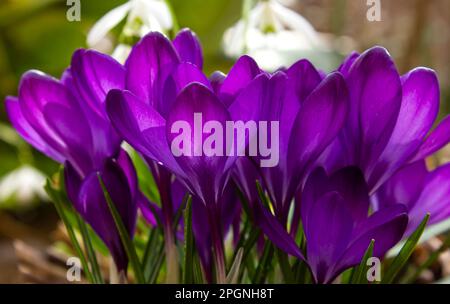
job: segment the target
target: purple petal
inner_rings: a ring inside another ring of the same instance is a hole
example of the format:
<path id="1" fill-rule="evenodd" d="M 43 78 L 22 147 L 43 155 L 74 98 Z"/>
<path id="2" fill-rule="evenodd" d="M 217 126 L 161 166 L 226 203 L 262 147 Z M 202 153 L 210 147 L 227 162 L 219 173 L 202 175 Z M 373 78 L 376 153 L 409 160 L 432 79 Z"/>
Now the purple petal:
<path id="1" fill-rule="evenodd" d="M 338 69 L 338 71 L 346 77 L 348 76 L 350 70 L 354 63 L 360 56 L 360 54 L 356 52 L 352 52 L 351 54 L 346 57 L 341 65 Z"/>
<path id="2" fill-rule="evenodd" d="M 417 201 L 410 211 L 409 210 L 410 221 L 407 234 L 411 233 L 416 229 L 427 213 L 430 213 L 430 219 L 429 224 L 435 224 L 450 217 L 450 164 L 442 166 L 430 173 L 425 182 L 421 193 Z"/>
<path id="3" fill-rule="evenodd" d="M 6 97 L 5 103 L 6 111 L 11 122 L 13 126 L 22 137 L 30 144 L 35 148 L 56 161 L 62 164 L 65 160 L 65 157 L 58 151 L 56 149 L 46 142 L 33 128 L 28 122 L 23 115 L 20 106 L 18 99 L 14 97 Z"/>
<path id="4" fill-rule="evenodd" d="M 309 61 L 304 59 L 299 61 L 290 67 L 286 72 L 286 74 L 289 78 L 289 82 L 293 87 L 296 93 L 298 100 L 302 103 L 309 95 L 320 83 L 323 80 L 315 68 Z"/>
<path id="5" fill-rule="evenodd" d="M 257 224 L 268 238 L 280 249 L 289 254 L 300 259 L 304 260 L 304 257 L 296 243 L 294 239 L 289 235 L 285 229 L 271 213 L 258 203 L 254 207 L 255 215 L 255 219 Z"/>
<path id="6" fill-rule="evenodd" d="M 351 134 L 349 138 L 354 140 L 353 144 L 360 153 L 362 164 L 365 171 L 370 169 L 375 164 L 386 145 L 390 137 L 397 120 L 402 100 L 402 89 L 399 75 L 393 62 L 390 56 L 386 50 L 379 47 L 375 47 L 362 54 L 354 63 L 349 73 L 347 80 L 349 87 L 351 106 L 351 114 L 349 117 L 349 123 L 346 130 Z M 363 139 L 358 145 L 358 138 Z M 360 135 L 356 130 L 360 130 Z"/>
<path id="7" fill-rule="evenodd" d="M 436 129 L 432 131 L 425 141 L 420 147 L 418 151 L 414 157 L 409 162 L 414 162 L 418 160 L 424 159 L 429 156 L 433 154 L 445 146 L 450 142 L 450 116 L 447 116 L 436 128 Z"/>
<path id="8" fill-rule="evenodd" d="M 158 95 L 161 89 L 161 82 L 164 78 L 162 74 L 168 75 L 174 67 L 178 64 L 180 60 L 171 42 L 159 32 L 152 32 L 143 38 L 133 48 L 125 64 L 126 72 L 126 89 L 130 91 L 134 94 L 141 100 L 147 103 L 152 104 L 158 103 Z"/>
<path id="9" fill-rule="evenodd" d="M 182 29 L 177 35 L 173 41 L 173 44 L 179 55 L 182 62 L 188 62 L 194 64 L 201 70 L 203 66 L 203 58 L 201 45 L 199 40 L 195 33 L 188 29 Z"/>
<path id="10" fill-rule="evenodd" d="M 208 79 L 198 67 L 191 63 L 184 62 L 178 65 L 174 70 L 168 77 L 165 82 L 163 88 L 163 98 L 161 99 L 161 103 L 158 107 L 160 113 L 163 117 L 167 117 L 179 93 L 188 85 L 195 82 L 200 83 L 209 88 L 213 90 L 210 84 Z"/>
<path id="11" fill-rule="evenodd" d="M 290 167 L 292 174 L 297 176 L 297 179 L 301 178 L 308 166 L 312 164 L 337 135 L 346 121 L 348 106 L 348 93 L 345 81 L 341 75 L 337 73 L 333 73 L 325 79 L 307 99 L 304 103 L 297 116 L 292 131 L 292 135 L 289 142 L 289 146 L 288 159 L 292 165 Z"/>
<path id="12" fill-rule="evenodd" d="M 181 174 L 181 171 L 173 157 L 167 142 L 165 131 L 165 121 L 152 107 L 147 105 L 142 102 L 134 95 L 127 91 L 112 90 L 108 95 L 107 100 L 107 111 L 111 121 L 118 132 L 122 135 L 125 140 L 137 150 L 146 156 L 165 165 L 171 170 Z"/>
<path id="13" fill-rule="evenodd" d="M 401 107 L 397 122 L 390 139 L 385 149 L 379 159 L 375 168 L 370 177 L 369 184 L 375 185 L 374 188 L 380 185 L 409 159 L 414 151 L 416 151 L 431 128 L 438 114 L 440 93 L 438 80 L 434 71 L 422 68 L 418 68 L 403 77 L 403 95 Z"/>
<path id="14" fill-rule="evenodd" d="M 243 56 L 237 60 L 237 61 L 231 69 L 225 80 L 223 82 L 219 93 L 219 97 L 227 107 L 232 103 L 241 90 L 247 86 L 255 77 L 261 73 L 261 72 L 257 64 L 251 57 L 247 56 Z"/>
<path id="15" fill-rule="evenodd" d="M 351 215 L 342 198 L 337 192 L 330 192 L 321 198 L 312 206 L 308 215 L 306 215 L 312 219 L 308 221 L 308 226 L 304 227 L 305 234 L 307 242 L 307 260 L 317 283 L 329 283 L 334 277 L 333 268 L 339 261 L 339 257 L 343 254 L 349 243 L 353 226 Z"/>
<path id="16" fill-rule="evenodd" d="M 334 271 L 337 276 L 339 274 L 344 270 L 356 265 L 360 263 L 372 239 L 375 241 L 373 255 L 375 257 L 382 258 L 388 250 L 395 246 L 401 239 L 408 223 L 408 217 L 403 206 L 399 206 L 394 206 L 389 209 L 385 209 L 374 214 L 368 219 L 366 224 L 362 223 L 358 229 L 358 226 L 355 230 L 360 230 L 359 237 L 354 240 L 339 260 L 339 263 L 335 266 Z"/>
<path id="17" fill-rule="evenodd" d="M 90 107 L 94 111 L 102 117 L 106 117 L 104 104 L 106 99 L 107 93 L 112 89 L 123 89 L 125 85 L 125 68 L 109 56 L 92 50 L 86 50 L 80 49 L 74 53 L 71 65 L 71 71 L 79 93 L 81 97 Z"/>
<path id="18" fill-rule="evenodd" d="M 166 126 L 166 130 L 168 145 L 171 146 L 174 139 L 183 136 L 183 144 L 189 144 L 191 149 L 188 149 L 188 155 L 182 154 L 176 159 L 181 168 L 185 171 L 192 190 L 206 203 L 213 203 L 218 201 L 218 196 L 224 188 L 226 176 L 218 172 L 223 172 L 227 158 L 226 156 L 225 145 L 216 147 L 216 151 L 210 151 L 208 147 L 204 145 L 210 134 L 203 134 L 203 130 L 198 130 L 201 134 L 196 138 L 195 130 L 202 126 L 196 126 L 195 117 L 197 114 L 203 127 L 208 121 L 214 121 L 219 123 L 221 127 L 213 132 L 223 139 L 226 138 L 224 125 L 230 120 L 228 112 L 224 106 L 210 90 L 201 84 L 193 83 L 187 87 L 180 93 L 172 110 L 169 115 Z M 190 133 L 185 136 L 181 134 L 172 133 L 172 127 L 178 122 L 183 122 L 188 124 L 190 128 Z M 179 147 L 171 147 L 178 149 Z M 218 156 L 215 152 L 219 152 Z"/>

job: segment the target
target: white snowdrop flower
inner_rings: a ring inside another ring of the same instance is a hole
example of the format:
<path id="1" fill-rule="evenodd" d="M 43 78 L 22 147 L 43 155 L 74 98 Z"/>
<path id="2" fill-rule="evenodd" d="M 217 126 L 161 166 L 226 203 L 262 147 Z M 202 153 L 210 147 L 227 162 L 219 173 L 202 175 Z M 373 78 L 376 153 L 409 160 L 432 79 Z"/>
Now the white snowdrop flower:
<path id="1" fill-rule="evenodd" d="M 245 53 L 253 57 L 264 70 L 273 71 L 281 67 L 290 65 L 301 57 L 307 57 L 317 50 L 326 48 L 319 35 L 308 21 L 298 13 L 282 5 L 279 1 L 273 0 L 268 0 L 264 1 L 260 1 L 255 7 L 250 10 L 247 20 L 242 19 L 236 23 L 233 27 L 229 28 L 224 35 L 223 42 L 225 54 L 230 57 L 237 58 Z"/>
<path id="2" fill-rule="evenodd" d="M 107 34 L 123 20 L 127 18 L 125 26 L 123 30 L 123 34 L 128 37 L 141 37 L 152 31 L 166 32 L 173 28 L 173 21 L 170 9 L 166 2 L 163 0 L 130 0 L 122 5 L 115 8 L 102 17 L 92 28 L 89 33 L 87 38 L 87 42 L 90 47 L 94 47 L 107 37 Z"/>
<path id="3" fill-rule="evenodd" d="M 47 200 L 48 198 L 44 190 L 44 186 L 46 178 L 43 174 L 36 169 L 27 165 L 23 165 L 3 177 L 0 181 L 0 203 L 12 200 L 21 205 L 26 205 L 37 200 Z"/>

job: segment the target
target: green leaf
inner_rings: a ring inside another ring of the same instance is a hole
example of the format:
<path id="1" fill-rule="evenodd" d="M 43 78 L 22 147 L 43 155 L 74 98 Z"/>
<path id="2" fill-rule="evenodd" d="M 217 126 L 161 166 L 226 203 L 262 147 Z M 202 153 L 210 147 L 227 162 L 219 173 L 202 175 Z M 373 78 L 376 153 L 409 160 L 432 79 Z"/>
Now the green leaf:
<path id="1" fill-rule="evenodd" d="M 133 270 L 136 277 L 137 282 L 141 284 L 145 282 L 145 278 L 141 268 L 140 267 L 140 263 L 136 252 L 127 230 L 117 210 L 115 205 L 110 196 L 108 191 L 105 186 L 100 174 L 98 172 L 97 176 L 103 191 L 106 202 L 113 218 L 119 233 L 121 240 L 126 252 L 129 259 L 130 264 Z"/>
<path id="2" fill-rule="evenodd" d="M 185 248 L 184 267 L 184 271 L 183 282 L 186 284 L 192 284 L 194 277 L 193 267 L 194 245 L 194 240 L 192 226 L 192 198 L 190 195 L 187 200 L 187 204 L 184 213 L 185 237 Z"/>
<path id="3" fill-rule="evenodd" d="M 369 268 L 367 265 L 367 260 L 373 256 L 373 252 L 375 240 L 371 240 L 371 241 L 362 259 L 360 264 L 353 270 L 352 275 L 350 281 L 351 284 L 366 284 L 368 283 L 367 278 L 367 272 Z"/>
<path id="4" fill-rule="evenodd" d="M 243 254 L 243 248 L 239 248 L 239 250 L 237 252 L 235 259 L 227 276 L 226 282 L 228 283 L 226 284 L 237 284 L 241 267 L 242 260 Z"/>
<path id="5" fill-rule="evenodd" d="M 392 283 L 398 274 L 402 269 L 407 262 L 414 250 L 425 228 L 430 217 L 430 214 L 427 214 L 418 227 L 414 232 L 408 239 L 405 244 L 389 266 L 383 279 L 381 283 L 384 284 L 388 284 Z"/>
<path id="6" fill-rule="evenodd" d="M 51 179 L 47 179 L 47 181 L 44 188 L 54 204 L 58 214 L 65 226 L 72 244 L 77 254 L 80 259 L 84 272 L 89 282 L 96 283 L 90 271 L 86 257 L 77 239 L 74 231 L 72 226 L 69 221 L 64 210 L 64 207 L 60 199 L 61 198 L 60 194 L 57 190 L 53 188 Z"/>

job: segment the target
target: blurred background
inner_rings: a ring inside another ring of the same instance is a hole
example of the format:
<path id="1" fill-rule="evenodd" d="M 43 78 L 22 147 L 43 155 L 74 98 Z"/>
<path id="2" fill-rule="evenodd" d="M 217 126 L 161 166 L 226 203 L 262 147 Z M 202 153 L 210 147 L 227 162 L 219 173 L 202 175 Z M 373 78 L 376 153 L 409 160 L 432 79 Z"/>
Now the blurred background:
<path id="1" fill-rule="evenodd" d="M 399 70 L 403 73 L 416 66 L 427 66 L 437 71 L 441 84 L 441 117 L 450 113 L 450 0 L 381 0 L 381 22 L 369 22 L 366 15 L 369 8 L 364 0 L 291 0 L 282 2 L 306 18 L 320 34 L 327 46 L 327 57 L 314 57 L 314 62 L 329 71 L 337 68 L 343 56 L 353 50 L 362 51 L 375 45 L 385 46 L 395 59 Z M 0 109 L 0 283 L 34 281 L 43 282 L 55 280 L 60 273 L 49 265 L 58 261 L 58 255 L 48 251 L 48 245 L 64 238 L 64 233 L 60 227 L 57 215 L 42 189 L 45 177 L 57 171 L 58 165 L 32 149 L 20 139 L 10 127 L 3 105 Z M 73 51 L 81 47 L 86 47 L 86 37 L 93 24 L 102 16 L 115 7 L 127 2 L 123 0 L 81 0 L 81 22 L 68 22 L 66 15 L 68 8 L 66 0 L 0 0 L 0 101 L 8 95 L 17 95 L 17 88 L 21 75 L 29 69 L 39 69 L 58 78 L 69 64 Z M 205 57 L 205 72 L 210 73 L 216 70 L 227 72 L 233 61 L 224 55 L 222 39 L 224 32 L 242 17 L 242 0 L 170 0 L 180 27 L 189 27 L 198 34 L 204 47 Z M 450 153 L 444 149 L 433 162 L 443 163 L 450 161 Z M 429 272 L 430 280 L 450 274 L 450 270 L 440 267 L 438 273 Z M 416 258 L 425 253 L 419 251 Z M 113 31 L 110 36 L 119 35 Z"/>

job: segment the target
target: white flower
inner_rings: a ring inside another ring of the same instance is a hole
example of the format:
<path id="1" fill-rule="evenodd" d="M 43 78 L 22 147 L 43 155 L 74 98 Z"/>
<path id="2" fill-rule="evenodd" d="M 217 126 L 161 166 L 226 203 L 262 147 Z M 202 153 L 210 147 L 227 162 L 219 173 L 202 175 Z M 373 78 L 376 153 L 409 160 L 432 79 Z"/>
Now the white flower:
<path id="1" fill-rule="evenodd" d="M 0 180 L 0 202 L 6 202 L 12 200 L 19 204 L 24 205 L 31 203 L 37 199 L 42 200 L 47 200 L 47 196 L 43 188 L 46 180 L 45 176 L 40 172 L 34 168 L 26 165 L 24 165 L 9 173 Z"/>
<path id="2" fill-rule="evenodd" d="M 164 0 L 129 0 L 128 2 L 111 10 L 105 15 L 93 26 L 88 35 L 87 42 L 90 47 L 93 47 L 99 44 L 105 38 L 109 32 L 123 20 L 127 18 L 126 24 L 124 28 L 124 35 L 141 37 L 152 31 L 166 32 L 174 26 L 170 9 Z"/>
<path id="3" fill-rule="evenodd" d="M 303 53 L 313 52 L 318 49 L 325 47 L 318 34 L 309 22 L 303 17 L 294 11 L 284 6 L 277 1 L 273 0 L 259 2 L 249 13 L 248 20 L 240 20 L 224 34 L 223 44 L 226 56 L 236 58 L 246 53 L 253 57 L 263 69 L 270 71 L 275 70 L 283 66 L 287 66 L 295 62 L 299 57 Z"/>

